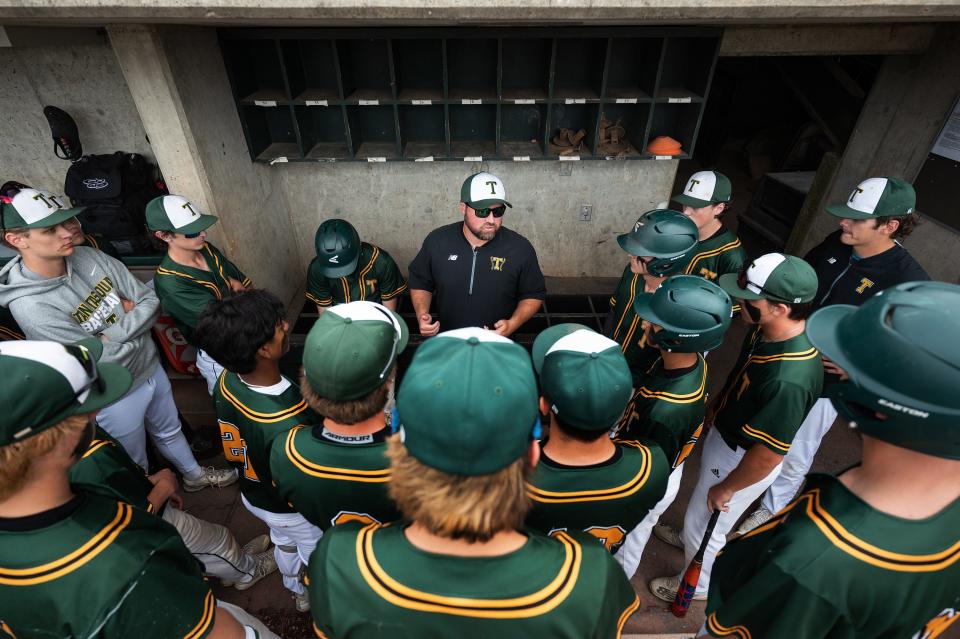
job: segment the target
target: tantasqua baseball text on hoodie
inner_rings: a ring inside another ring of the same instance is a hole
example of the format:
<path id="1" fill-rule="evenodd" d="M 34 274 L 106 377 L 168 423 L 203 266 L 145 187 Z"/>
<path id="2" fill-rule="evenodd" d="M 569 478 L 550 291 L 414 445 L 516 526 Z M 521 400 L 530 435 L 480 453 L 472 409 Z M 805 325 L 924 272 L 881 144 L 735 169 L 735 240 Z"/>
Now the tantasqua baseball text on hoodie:
<path id="1" fill-rule="evenodd" d="M 134 388 L 146 381 L 154 372 L 158 363 L 157 352 L 149 333 L 159 312 L 160 303 L 154 291 L 135 278 L 122 263 L 94 249 L 80 246 L 66 259 L 66 275 L 46 279 L 28 270 L 19 256 L 15 257 L 0 270 L 0 305 L 8 307 L 28 339 L 72 343 L 91 336 L 100 336 L 105 344 L 101 361 L 119 364 L 125 367 L 134 378 Z M 123 307 L 123 299 L 134 301 L 135 307 L 128 314 Z"/>

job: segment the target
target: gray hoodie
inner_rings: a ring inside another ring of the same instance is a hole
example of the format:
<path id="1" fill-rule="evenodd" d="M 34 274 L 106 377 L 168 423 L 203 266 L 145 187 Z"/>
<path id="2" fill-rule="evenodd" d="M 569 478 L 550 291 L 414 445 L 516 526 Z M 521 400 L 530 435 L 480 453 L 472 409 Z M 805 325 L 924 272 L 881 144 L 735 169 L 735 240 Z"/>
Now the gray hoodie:
<path id="1" fill-rule="evenodd" d="M 154 291 L 135 278 L 121 262 L 95 249 L 79 246 L 66 259 L 66 275 L 54 278 L 42 278 L 24 268 L 20 255 L 14 258 L 0 270 L 0 305 L 7 306 L 29 339 L 72 343 L 91 336 L 98 336 L 105 343 L 101 361 L 121 364 L 134 377 L 133 388 L 138 387 L 154 373 L 159 361 L 150 333 L 159 311 L 159 301 Z M 133 301 L 136 305 L 129 314 L 123 310 L 122 299 Z"/>

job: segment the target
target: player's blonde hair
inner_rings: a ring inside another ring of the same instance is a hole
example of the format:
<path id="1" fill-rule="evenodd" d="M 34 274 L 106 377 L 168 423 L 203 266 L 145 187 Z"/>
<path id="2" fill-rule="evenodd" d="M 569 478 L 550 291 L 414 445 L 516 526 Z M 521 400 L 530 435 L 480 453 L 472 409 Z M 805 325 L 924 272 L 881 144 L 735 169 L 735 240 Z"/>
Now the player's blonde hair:
<path id="1" fill-rule="evenodd" d="M 39 433 L 22 441 L 0 447 L 0 502 L 5 501 L 20 490 L 28 478 L 32 463 L 37 458 L 47 454 L 57 446 L 66 436 L 88 427 L 89 420 L 87 415 L 74 415 Z"/>
<path id="2" fill-rule="evenodd" d="M 393 376 L 380 386 L 361 398 L 350 401 L 336 401 L 319 396 L 311 387 L 305 374 L 301 374 L 301 393 L 303 398 L 312 409 L 319 414 L 329 418 L 338 424 L 351 425 L 365 421 L 384 410 L 389 399 Z"/>
<path id="3" fill-rule="evenodd" d="M 426 466 L 411 456 L 398 437 L 389 438 L 387 455 L 391 462 L 391 480 L 388 486 L 389 493 L 406 519 L 415 521 L 432 533 L 442 537 L 477 542 L 489 541 L 499 531 L 521 529 L 531 504 L 525 487 L 532 470 L 525 456 L 503 469 L 487 475 L 475 476 L 456 476 Z"/>

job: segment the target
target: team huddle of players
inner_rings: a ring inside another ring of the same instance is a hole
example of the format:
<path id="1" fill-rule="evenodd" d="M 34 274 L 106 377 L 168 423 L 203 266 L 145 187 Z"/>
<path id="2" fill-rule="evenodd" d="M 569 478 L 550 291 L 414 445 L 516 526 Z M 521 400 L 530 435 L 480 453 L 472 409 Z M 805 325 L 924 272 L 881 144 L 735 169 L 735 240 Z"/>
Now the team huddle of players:
<path id="1" fill-rule="evenodd" d="M 712 512 L 719 510 L 694 598 L 708 600 L 702 637 L 936 637 L 960 618 L 960 286 L 932 282 L 897 240 L 914 227 L 913 187 L 896 178 L 868 178 L 842 204 L 827 207 L 841 228 L 803 258 L 774 252 L 749 260 L 735 235 L 721 224 L 732 190 L 723 174 L 702 170 L 674 197 L 684 211 L 648 210 L 617 242 L 629 257 L 602 333 L 578 324 L 556 324 L 537 336 L 531 353 L 493 329 L 456 327 L 423 341 L 398 385 L 397 362 L 409 343 L 408 327 L 394 309 L 406 284 L 390 258 L 341 219 L 321 225 L 307 295 L 323 311 L 305 339 L 301 380 L 283 377 L 279 364 L 290 348 L 285 308 L 204 239 L 215 219 L 179 196 L 162 196 L 147 206 L 147 224 L 168 247 L 150 290 L 96 249 L 84 246 L 71 209 L 49 194 L 24 187 L 3 202 L 3 240 L 19 253 L 0 273 L 0 298 L 29 340 L 0 341 L 0 636 L 274 637 L 256 617 L 213 596 L 208 577 L 243 591 L 277 569 L 319 637 L 523 636 L 617 638 L 640 602 L 631 584 L 651 534 L 686 551 L 686 562 L 648 585 L 655 596 L 673 602 L 681 572 L 701 544 Z M 214 398 L 228 470 L 201 469 L 182 440 L 171 393 L 148 336 L 161 301 L 188 341 L 198 347 L 197 365 Z M 227 529 L 183 513 L 173 472 L 146 473 L 145 432 L 181 474 L 186 491 L 239 481 L 243 505 L 271 530 L 241 546 Z M 807 475 L 816 450 L 837 415 L 863 435 L 863 462 L 838 476 Z M 708 397 L 708 361 L 737 315 L 750 329 L 720 395 Z M 696 484 L 680 531 L 657 523 L 677 494 L 688 456 L 702 446 Z M 461 206 L 465 218 L 503 217 L 503 184 L 495 177 L 496 200 Z M 761 502 L 728 545 L 725 540 L 758 498 Z"/>

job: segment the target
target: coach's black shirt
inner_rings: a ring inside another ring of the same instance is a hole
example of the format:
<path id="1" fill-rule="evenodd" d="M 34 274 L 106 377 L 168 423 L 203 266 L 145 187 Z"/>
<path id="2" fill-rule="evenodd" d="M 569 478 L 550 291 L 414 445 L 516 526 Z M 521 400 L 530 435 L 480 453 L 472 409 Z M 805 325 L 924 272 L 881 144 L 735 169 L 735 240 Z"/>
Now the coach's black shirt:
<path id="1" fill-rule="evenodd" d="M 485 326 L 492 329 L 497 321 L 511 317 L 519 301 L 525 299 L 544 299 L 546 292 L 545 281 L 539 266 L 534 248 L 526 238 L 503 226 L 494 238 L 476 249 L 464 238 L 462 221 L 433 230 L 426 238 L 419 252 L 409 266 L 408 281 L 409 288 L 434 292 L 434 308 L 438 314 L 441 332 L 471 326 Z"/>
<path id="2" fill-rule="evenodd" d="M 813 303 L 815 308 L 838 304 L 860 305 L 878 292 L 901 283 L 931 279 L 917 261 L 899 244 L 877 255 L 866 258 L 859 258 L 853 254 L 853 248 L 840 240 L 841 229 L 825 237 L 824 241 L 807 253 L 804 259 L 815 269 L 818 280 L 818 291 Z"/>

